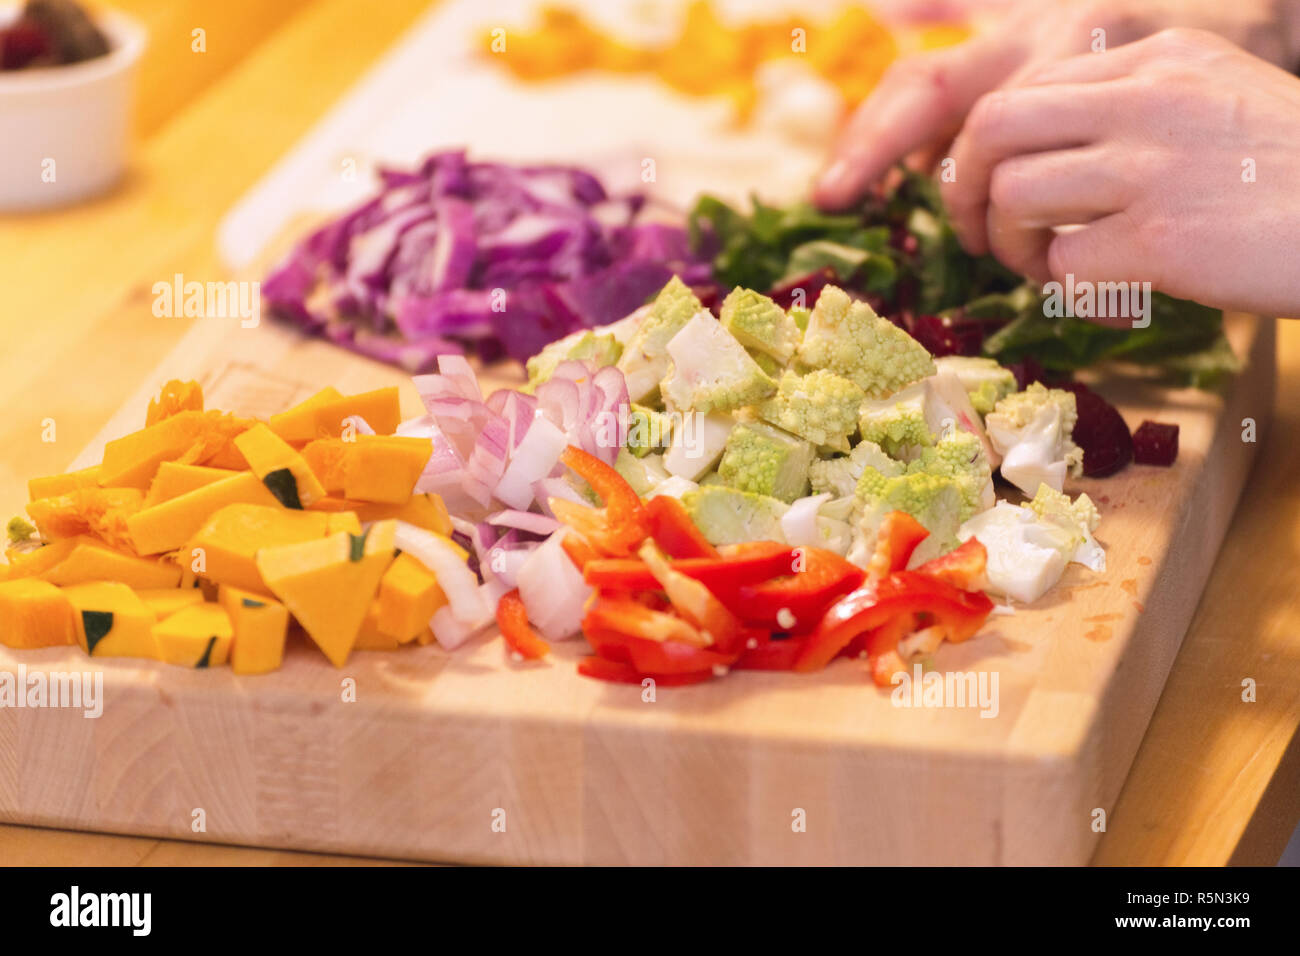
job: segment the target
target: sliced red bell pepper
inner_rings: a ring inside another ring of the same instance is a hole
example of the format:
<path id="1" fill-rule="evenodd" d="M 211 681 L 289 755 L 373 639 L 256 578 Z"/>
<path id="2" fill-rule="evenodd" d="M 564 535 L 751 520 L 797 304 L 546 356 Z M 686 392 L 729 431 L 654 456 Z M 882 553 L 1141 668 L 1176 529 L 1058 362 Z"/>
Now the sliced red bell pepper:
<path id="1" fill-rule="evenodd" d="M 525 605 L 517 588 L 502 595 L 496 610 L 496 620 L 503 636 L 509 646 L 526 659 L 538 659 L 548 654 L 551 646 L 536 634 L 529 624 Z"/>
<path id="2" fill-rule="evenodd" d="M 915 569 L 918 573 L 924 573 L 948 582 L 963 590 L 970 591 L 981 590 L 987 583 L 986 569 L 987 565 L 987 549 L 977 538 L 970 538 L 956 549 L 926 562 Z"/>
<path id="3" fill-rule="evenodd" d="M 715 677 L 712 671 L 698 671 L 681 674 L 650 675 L 642 673 L 630 664 L 606 659 L 598 656 L 588 656 L 580 660 L 577 669 L 581 675 L 611 682 L 641 685 L 645 679 L 652 679 L 657 685 L 668 686 L 683 686 L 708 681 Z"/>
<path id="4" fill-rule="evenodd" d="M 685 508 L 678 499 L 669 495 L 657 495 L 646 500 L 644 506 L 649 522 L 650 535 L 666 554 L 675 559 L 700 558 L 719 559 L 720 555 L 715 547 L 706 539 L 693 522 Z"/>
<path id="5" fill-rule="evenodd" d="M 584 569 L 588 563 L 599 559 L 600 555 L 579 533 L 570 528 L 561 539 L 561 545 L 570 559 L 579 570 Z"/>
<path id="6" fill-rule="evenodd" d="M 639 554 L 678 613 L 697 628 L 713 647 L 724 653 L 734 648 L 741 631 L 740 621 L 703 583 L 690 577 L 675 569 L 653 541 L 647 541 L 639 548 Z"/>
<path id="7" fill-rule="evenodd" d="M 929 534 L 928 530 L 911 515 L 902 511 L 892 511 L 885 516 L 878 531 L 873 555 L 868 564 L 867 573 L 870 578 L 882 578 L 887 574 L 905 569 L 915 549 Z"/>
<path id="8" fill-rule="evenodd" d="M 755 647 L 746 648 L 733 666 L 737 669 L 784 671 L 793 670 L 795 663 L 805 650 L 807 637 L 789 637 L 781 640 L 759 639 Z"/>
<path id="9" fill-rule="evenodd" d="M 844 596 L 829 609 L 809 641 L 806 651 L 796 664 L 795 670 L 807 672 L 821 669 L 858 635 L 881 626 L 899 614 L 927 614 L 947 631 L 949 640 L 963 641 L 977 631 L 992 610 L 992 603 L 984 593 L 962 591 L 946 581 L 915 572 L 899 571 L 879 580 L 869 581 L 862 587 Z"/>
<path id="10" fill-rule="evenodd" d="M 632 599 L 602 596 L 587 609 L 583 622 L 584 632 L 607 631 L 618 633 L 655 643 L 680 642 L 688 646 L 706 647 L 708 642 L 692 624 L 671 613 L 652 609 Z"/>
<path id="11" fill-rule="evenodd" d="M 585 535 L 597 546 L 606 548 L 615 554 L 627 554 L 634 550 L 649 534 L 649 521 L 639 496 L 619 473 L 597 458 L 574 446 L 568 446 L 561 456 L 561 461 L 587 481 L 604 503 L 604 531 L 597 541 L 591 534 Z M 557 517 L 568 523 L 553 504 Z"/>
<path id="12" fill-rule="evenodd" d="M 752 584 L 790 573 L 795 560 L 794 550 L 787 546 L 772 542 L 754 542 L 736 549 L 728 549 L 718 558 L 690 558 L 672 562 L 673 569 L 704 584 L 710 591 L 726 603 L 735 599 L 737 590 L 741 585 Z M 661 588 L 649 566 L 639 559 L 601 559 L 589 562 L 584 568 L 584 578 L 591 586 L 632 590 Z"/>
<path id="13" fill-rule="evenodd" d="M 860 586 L 866 577 L 863 570 L 840 556 L 820 548 L 805 547 L 795 557 L 794 566 L 802 570 L 759 583 L 744 585 L 737 588 L 734 607 L 744 620 L 775 630 L 806 633 L 814 629 L 827 609 L 836 599 Z"/>
<path id="14" fill-rule="evenodd" d="M 715 668 L 731 666 L 739 656 L 738 652 L 726 654 L 675 640 L 662 641 L 650 640 L 630 634 L 627 630 L 601 626 L 588 626 L 584 623 L 584 633 L 596 654 L 605 659 L 631 664 L 639 672 L 646 675 L 679 674 L 703 671 L 713 672 Z"/>

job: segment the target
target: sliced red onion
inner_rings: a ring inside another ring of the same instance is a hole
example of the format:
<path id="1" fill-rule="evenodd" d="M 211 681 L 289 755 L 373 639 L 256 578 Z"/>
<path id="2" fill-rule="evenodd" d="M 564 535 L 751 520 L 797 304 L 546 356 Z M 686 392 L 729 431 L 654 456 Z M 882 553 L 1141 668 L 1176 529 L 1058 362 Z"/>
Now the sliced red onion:
<path id="1" fill-rule="evenodd" d="M 509 528 L 515 528 L 537 534 L 544 535 L 549 535 L 559 528 L 558 522 L 553 518 L 530 512 L 515 510 L 505 510 L 488 517 L 487 522 L 493 525 Z"/>
<path id="2" fill-rule="evenodd" d="M 547 640 L 560 640 L 580 632 L 586 601 L 594 590 L 583 581 L 582 573 L 567 556 L 562 545 L 562 536 L 567 532 L 562 529 L 549 537 L 531 553 L 518 572 L 516 581 L 530 621 Z"/>
<path id="3" fill-rule="evenodd" d="M 514 509 L 525 510 L 530 506 L 534 498 L 534 483 L 551 475 L 568 443 L 568 438 L 562 430 L 546 418 L 539 418 L 534 421 L 513 455 L 494 491 L 497 498 Z"/>
<path id="4" fill-rule="evenodd" d="M 494 612 L 495 606 L 489 608 L 479 589 L 479 582 L 462 557 L 447 540 L 426 530 L 399 520 L 396 524 L 395 546 L 419 561 L 435 575 L 441 588 L 447 597 L 451 612 L 460 623 L 471 624 Z"/>

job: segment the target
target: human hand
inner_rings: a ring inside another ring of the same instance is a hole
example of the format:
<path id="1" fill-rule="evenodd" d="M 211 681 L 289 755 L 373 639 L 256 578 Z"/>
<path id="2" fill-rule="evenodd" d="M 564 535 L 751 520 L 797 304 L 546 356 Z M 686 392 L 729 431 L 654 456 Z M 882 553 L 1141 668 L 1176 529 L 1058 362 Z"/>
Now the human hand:
<path id="1" fill-rule="evenodd" d="M 1300 235 L 1300 80 L 1203 31 L 1171 30 L 1101 54 L 1087 54 L 1040 67 L 1017 86 L 986 95 L 974 108 L 952 151 L 954 180 L 940 184 L 955 230 L 971 254 L 993 253 L 1011 269 L 1033 277 L 1095 282 L 1149 281 L 1156 290 L 1213 306 L 1280 315 L 1300 310 L 1300 271 L 1294 268 Z M 1052 227 L 1079 225 L 1083 227 L 1057 233 Z"/>
<path id="2" fill-rule="evenodd" d="M 1290 68 L 1300 61 L 1300 0 L 1092 0 L 1022 0 L 986 30 L 959 46 L 904 58 L 893 64 L 871 96 L 860 106 L 840 136 L 830 162 L 815 185 L 814 200 L 826 209 L 852 206 L 896 161 L 920 151 L 932 159 L 957 134 L 970 110 L 983 94 L 1005 85 L 1016 85 L 1021 78 L 1063 58 L 1095 49 L 1099 41 L 1109 50 L 1173 26 L 1208 29 L 1269 62 Z"/>

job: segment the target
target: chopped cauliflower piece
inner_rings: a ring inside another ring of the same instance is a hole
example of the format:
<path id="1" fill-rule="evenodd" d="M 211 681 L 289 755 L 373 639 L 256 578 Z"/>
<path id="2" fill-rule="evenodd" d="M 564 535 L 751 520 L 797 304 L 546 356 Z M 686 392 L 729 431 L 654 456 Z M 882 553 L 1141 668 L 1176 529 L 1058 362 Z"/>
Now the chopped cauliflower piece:
<path id="1" fill-rule="evenodd" d="M 975 537 L 985 546 L 987 553 L 986 570 L 990 591 L 1027 603 L 1035 601 L 1053 586 L 1064 572 L 1068 559 L 1060 546 L 1059 536 L 1043 525 L 1031 509 L 999 501 L 994 507 L 977 515 L 963 523 L 956 535 L 963 541 Z"/>
<path id="2" fill-rule="evenodd" d="M 866 394 L 853 382 L 828 370 L 821 369 L 802 376 L 788 370 L 780 377 L 777 394 L 760 405 L 757 411 L 762 418 L 818 445 L 848 451 L 848 437 L 857 429 L 859 408 Z"/>
<path id="3" fill-rule="evenodd" d="M 673 410 L 705 412 L 730 410 L 754 404 L 776 392 L 776 383 L 766 375 L 741 344 L 709 312 L 703 311 L 694 316 L 666 345 L 671 360 L 669 373 L 660 386 L 665 403 Z"/>
<path id="4" fill-rule="evenodd" d="M 908 464 L 908 472 L 920 472 L 952 478 L 958 483 L 963 499 L 962 520 L 966 519 L 978 512 L 992 507 L 996 500 L 991 474 L 991 467 L 978 436 L 966 431 L 953 430 L 929 448 L 924 449 L 919 457 Z"/>
<path id="5" fill-rule="evenodd" d="M 892 511 L 904 511 L 916 518 L 930 533 L 913 554 L 913 565 L 950 551 L 957 543 L 957 531 L 967 510 L 966 497 L 962 482 L 955 477 L 921 471 L 908 472 L 896 477 L 888 478 L 871 468 L 866 468 L 858 484 L 857 495 L 862 512 L 857 529 L 867 557 L 871 554 L 877 532 L 885 516 Z"/>
<path id="6" fill-rule="evenodd" d="M 889 321 L 878 316 L 867 303 L 853 300 L 842 290 L 834 286 L 827 286 L 822 291 L 809 317 L 803 340 L 796 354 L 801 363 L 812 369 L 828 369 L 856 383 L 871 398 L 883 398 L 935 372 L 935 365 L 929 353 L 912 337 Z"/>
<path id="7" fill-rule="evenodd" d="M 1062 549 L 1068 560 L 1082 564 L 1097 572 L 1103 572 L 1106 566 L 1105 551 L 1091 535 L 1101 522 L 1099 512 L 1087 494 L 1080 494 L 1072 503 L 1069 496 L 1055 490 L 1045 483 L 1040 485 L 1033 499 L 1026 506 L 1038 515 L 1041 521 L 1059 529 L 1062 535 Z"/>
<path id="8" fill-rule="evenodd" d="M 731 432 L 736 425 L 736 421 L 731 415 L 724 413 L 705 414 L 694 412 L 686 412 L 674 423 L 670 445 L 664 456 L 664 464 L 669 474 L 696 481 L 712 469 L 722 455 Z"/>
<path id="9" fill-rule="evenodd" d="M 526 367 L 528 382 L 525 390 L 532 391 L 536 386 L 549 379 L 560 362 L 567 360 L 584 360 L 597 367 L 614 365 L 620 357 L 623 347 L 612 334 L 584 329 L 549 344 L 538 353 L 527 360 Z"/>
<path id="10" fill-rule="evenodd" d="M 663 456 L 658 454 L 648 454 L 638 457 L 627 448 L 621 448 L 614 463 L 614 468 L 628 483 L 639 496 L 645 496 L 661 483 L 670 477 L 663 463 Z"/>
<path id="11" fill-rule="evenodd" d="M 887 398 L 881 399 L 869 399 L 862 403 L 859 414 L 859 427 L 861 438 L 879 445 L 886 453 L 894 457 L 904 457 L 918 448 L 932 444 L 935 432 L 927 406 L 928 392 L 923 382 L 919 382 Z"/>

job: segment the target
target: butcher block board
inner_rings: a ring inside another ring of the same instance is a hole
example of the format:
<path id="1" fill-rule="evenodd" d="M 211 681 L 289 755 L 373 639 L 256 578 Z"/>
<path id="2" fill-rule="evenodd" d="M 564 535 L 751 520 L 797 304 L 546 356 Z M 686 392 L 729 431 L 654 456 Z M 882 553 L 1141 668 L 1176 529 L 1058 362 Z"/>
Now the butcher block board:
<path id="1" fill-rule="evenodd" d="M 158 663 L 87 658 L 76 647 L 17 652 L 0 646 L 0 671 L 103 673 L 103 715 L 89 719 L 78 709 L 0 708 L 0 821 L 261 846 L 441 861 L 566 864 L 1080 864 L 1090 859 L 1104 815 L 1113 807 L 1217 553 L 1257 446 L 1242 440 L 1244 418 L 1265 429 L 1274 391 L 1274 322 L 1233 315 L 1227 328 L 1247 367 L 1219 394 L 1165 388 L 1138 377 L 1109 378 L 1101 386 L 1134 426 L 1147 417 L 1181 424 L 1181 453 L 1173 469 L 1133 466 L 1108 479 L 1076 482 L 1100 504 L 1109 569 L 1098 575 L 1073 565 L 1060 584 L 1035 606 L 992 618 L 976 639 L 938 651 L 937 669 L 997 675 L 997 715 L 969 707 L 903 708 L 870 682 L 860 661 L 839 661 L 816 676 L 741 671 L 696 687 L 643 689 L 585 679 L 574 670 L 586 642 L 567 642 L 545 663 L 513 663 L 492 632 L 449 654 L 434 645 L 394 653 L 358 652 L 338 670 L 305 641 L 291 644 L 280 672 L 238 678 L 227 668 L 193 671 Z M 148 398 L 167 377 L 198 378 L 212 406 L 266 416 L 329 383 L 345 391 L 402 383 L 405 412 L 418 413 L 419 401 L 403 374 L 265 321 L 255 330 L 207 319 L 196 327 L 72 466 L 97 461 L 104 441 L 140 426 Z M 510 385 L 517 368 L 483 377 Z"/>

